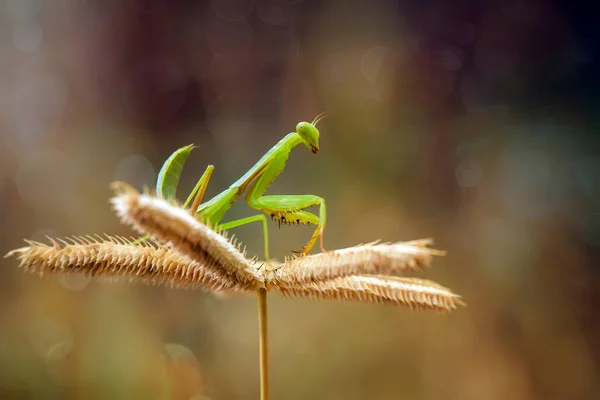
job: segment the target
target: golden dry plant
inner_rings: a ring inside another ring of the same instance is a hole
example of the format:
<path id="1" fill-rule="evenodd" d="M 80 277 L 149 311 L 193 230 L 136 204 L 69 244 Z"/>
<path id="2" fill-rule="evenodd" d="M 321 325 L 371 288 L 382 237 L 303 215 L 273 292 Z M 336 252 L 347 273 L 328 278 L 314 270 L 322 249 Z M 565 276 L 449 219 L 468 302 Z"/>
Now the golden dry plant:
<path id="1" fill-rule="evenodd" d="M 433 256 L 441 256 L 444 252 L 429 248 L 430 239 L 396 243 L 371 243 L 313 255 L 286 259 L 283 263 L 261 262 L 256 258 L 249 259 L 233 238 L 228 238 L 225 232 L 218 232 L 200 221 L 189 211 L 172 201 L 167 201 L 147 193 L 141 194 L 126 183 L 113 183 L 115 194 L 111 201 L 120 220 L 140 233 L 147 235 L 151 240 L 129 239 L 117 236 L 80 236 L 63 239 L 48 238 L 49 244 L 26 240 L 28 246 L 10 251 L 5 257 L 16 256 L 25 270 L 42 274 L 63 273 L 77 273 L 106 278 L 125 278 L 134 281 L 178 287 L 200 288 L 218 293 L 257 293 L 260 349 L 260 386 L 261 400 L 268 400 L 268 335 L 266 295 L 268 291 L 277 291 L 285 296 L 321 299 L 350 300 L 440 311 L 450 311 L 465 304 L 458 295 L 432 281 L 397 276 L 405 271 L 423 269 L 429 265 Z"/>
<path id="2" fill-rule="evenodd" d="M 5 257 L 16 256 L 25 270 L 41 273 L 80 273 L 93 276 L 116 278 L 123 277 L 130 280 L 173 287 L 200 288 L 217 292 L 255 293 L 259 288 L 279 292 L 285 296 L 323 299 L 352 300 L 442 311 L 450 311 L 465 303 L 449 289 L 427 280 L 396 276 L 405 271 L 425 269 L 434 257 L 445 253 L 426 247 L 432 243 L 430 239 L 396 243 L 372 243 L 301 257 L 292 257 L 277 265 L 247 258 L 246 254 L 235 241 L 203 224 L 178 205 L 147 194 L 141 194 L 125 183 L 114 183 L 116 194 L 111 201 L 121 221 L 141 233 L 150 235 L 153 241 L 137 243 L 132 239 L 114 236 L 79 236 L 62 240 L 49 238 L 49 244 L 27 241 L 28 246 L 10 251 Z"/>

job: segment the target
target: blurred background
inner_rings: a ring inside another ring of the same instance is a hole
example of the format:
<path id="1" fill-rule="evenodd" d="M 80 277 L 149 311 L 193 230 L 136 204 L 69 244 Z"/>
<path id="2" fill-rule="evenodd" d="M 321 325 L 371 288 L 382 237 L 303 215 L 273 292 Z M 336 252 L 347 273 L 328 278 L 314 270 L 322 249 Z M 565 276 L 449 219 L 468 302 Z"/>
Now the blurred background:
<path id="1" fill-rule="evenodd" d="M 22 239 L 94 233 L 133 234 L 119 223 L 108 205 L 110 181 L 123 180 L 139 188 L 153 186 L 162 162 L 177 148 L 194 142 L 198 146 L 186 164 L 178 195 L 183 201 L 209 162 L 216 167 L 207 195 L 214 195 L 234 181 L 299 122 L 328 109 L 330 115 L 320 123 L 321 151 L 316 157 L 301 146 L 293 150 L 286 169 L 270 189 L 270 194 L 316 194 L 326 198 L 329 212 L 324 245 L 331 250 L 379 239 L 394 241 L 432 237 L 449 254 L 419 276 L 437 281 L 464 296 L 469 307 L 446 316 L 373 305 L 284 299 L 275 293 L 269 296 L 272 393 L 274 399 L 592 399 L 600 397 L 600 271 L 597 257 L 600 250 L 600 129 L 599 31 L 593 7 L 538 0 L 379 1 L 245 0 L 179 1 L 1 0 L 0 5 L 0 254 L 23 245 Z M 105 283 L 76 276 L 39 277 L 18 270 L 15 258 L 0 263 L 0 399 L 258 399 L 258 341 L 255 297 L 219 299 L 208 293 L 122 283 Z M 281 227 L 270 224 L 271 252 L 279 260 L 307 243 L 312 227 Z M 256 224 L 235 231 L 253 254 L 262 254 L 262 232 Z M 225 220 L 251 215 L 255 212 L 240 201 Z"/>

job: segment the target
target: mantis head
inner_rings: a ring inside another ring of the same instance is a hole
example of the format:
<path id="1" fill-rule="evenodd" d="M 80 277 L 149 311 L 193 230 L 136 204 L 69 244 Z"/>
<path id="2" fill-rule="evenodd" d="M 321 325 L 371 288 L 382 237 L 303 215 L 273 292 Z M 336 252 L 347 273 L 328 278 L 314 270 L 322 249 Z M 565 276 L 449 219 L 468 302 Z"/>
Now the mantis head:
<path id="1" fill-rule="evenodd" d="M 316 126 L 319 121 L 325 116 L 325 112 L 317 116 L 311 123 L 305 121 L 298 123 L 296 127 L 296 131 L 301 138 L 304 144 L 310 149 L 313 154 L 316 154 L 319 150 L 319 131 Z"/>

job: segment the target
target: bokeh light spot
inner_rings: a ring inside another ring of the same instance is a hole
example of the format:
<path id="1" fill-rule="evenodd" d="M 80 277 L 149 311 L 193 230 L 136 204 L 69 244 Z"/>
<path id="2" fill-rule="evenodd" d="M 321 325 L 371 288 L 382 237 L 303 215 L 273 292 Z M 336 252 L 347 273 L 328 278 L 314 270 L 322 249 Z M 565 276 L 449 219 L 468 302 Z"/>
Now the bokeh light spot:
<path id="1" fill-rule="evenodd" d="M 30 343 L 35 353 L 40 357 L 46 359 L 50 358 L 55 360 L 57 357 L 64 358 L 70 352 L 73 347 L 74 340 L 72 331 L 66 324 L 53 317 L 40 317 L 34 324 L 30 332 Z"/>
<path id="2" fill-rule="evenodd" d="M 46 354 L 46 359 L 51 362 L 56 361 L 61 361 L 69 354 L 73 347 L 73 343 L 66 341 L 62 341 L 54 344 L 49 348 Z"/>
<path id="3" fill-rule="evenodd" d="M 91 281 L 91 277 L 83 274 L 72 273 L 60 274 L 58 279 L 61 285 L 67 289 L 73 291 L 79 291 L 84 289 Z"/>
<path id="4" fill-rule="evenodd" d="M 168 343 L 164 345 L 165 350 L 167 353 L 175 363 L 192 363 L 197 364 L 198 360 L 191 350 L 185 346 L 175 343 Z"/>

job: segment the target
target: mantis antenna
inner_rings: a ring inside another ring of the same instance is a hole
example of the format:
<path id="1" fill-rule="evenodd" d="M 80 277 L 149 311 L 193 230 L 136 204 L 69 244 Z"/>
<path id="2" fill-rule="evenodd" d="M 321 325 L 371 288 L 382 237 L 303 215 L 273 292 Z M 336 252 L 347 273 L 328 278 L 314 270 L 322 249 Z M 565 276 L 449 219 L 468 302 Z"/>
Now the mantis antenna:
<path id="1" fill-rule="evenodd" d="M 312 125 L 317 126 L 318 122 L 320 121 L 327 116 L 328 112 L 326 111 L 324 111 L 316 116 L 312 123 Z"/>

